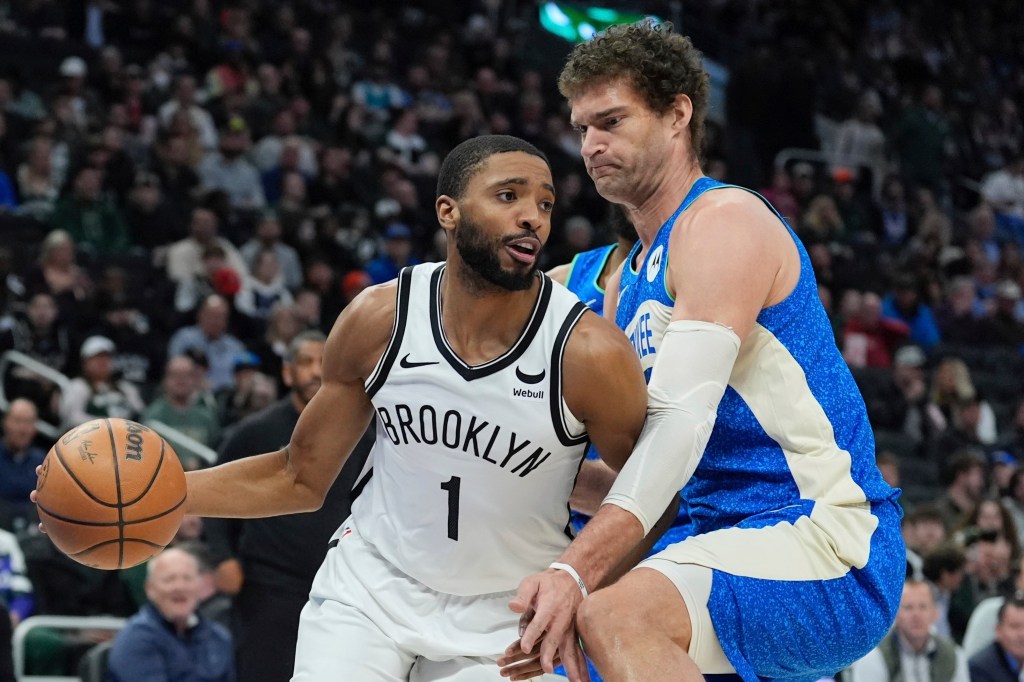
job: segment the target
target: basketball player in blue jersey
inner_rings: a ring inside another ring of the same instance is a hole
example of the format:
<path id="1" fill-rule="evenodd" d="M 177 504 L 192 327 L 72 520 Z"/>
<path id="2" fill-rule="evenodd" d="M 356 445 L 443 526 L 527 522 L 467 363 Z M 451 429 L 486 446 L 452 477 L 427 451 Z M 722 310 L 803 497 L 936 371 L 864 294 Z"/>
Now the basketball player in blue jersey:
<path id="1" fill-rule="evenodd" d="M 520 617 L 506 607 L 522 577 L 552 565 L 576 583 L 573 567 L 559 562 L 570 542 L 568 500 L 589 439 L 613 469 L 619 470 L 632 450 L 646 416 L 647 393 L 639 362 L 624 334 L 536 269 L 548 233 L 555 194 L 546 157 L 529 143 L 507 136 L 486 136 L 465 141 L 454 149 L 440 168 L 436 213 L 448 236 L 447 261 L 405 268 L 397 280 L 365 290 L 340 315 L 325 345 L 321 387 L 303 411 L 286 448 L 188 474 L 188 513 L 202 516 L 253 517 L 316 510 L 371 419 L 376 421 L 376 441 L 349 517 L 336 531 L 300 619 L 293 681 L 355 680 L 373 682 L 501 680 L 496 660 L 518 632 Z M 571 650 L 564 663 L 572 676 L 586 675 L 581 659 Z"/>
<path id="2" fill-rule="evenodd" d="M 624 329 L 649 377 L 649 415 L 639 442 L 598 512 L 563 557 L 589 588 L 600 584 L 625 550 L 643 536 L 666 501 L 680 492 L 693 526 L 688 536 L 641 563 L 613 585 L 588 595 L 563 572 L 550 570 L 526 578 L 510 607 L 530 619 L 520 639 L 498 664 L 524 660 L 550 671 L 557 651 L 565 658 L 577 645 L 569 622 L 573 613 L 586 650 L 607 682 L 646 680 L 703 680 L 702 674 L 737 675 L 747 682 L 778 680 L 809 681 L 832 675 L 872 649 L 894 622 L 906 569 L 897 492 L 884 482 L 874 462 L 874 444 L 863 401 L 835 345 L 805 249 L 783 219 L 757 194 L 704 177 L 699 162 L 710 85 L 698 51 L 669 25 L 616 26 L 574 49 L 558 81 L 580 135 L 585 166 L 601 195 L 625 206 L 641 240 L 607 288 L 606 312 Z M 502 673 L 525 680 L 528 668 Z"/>

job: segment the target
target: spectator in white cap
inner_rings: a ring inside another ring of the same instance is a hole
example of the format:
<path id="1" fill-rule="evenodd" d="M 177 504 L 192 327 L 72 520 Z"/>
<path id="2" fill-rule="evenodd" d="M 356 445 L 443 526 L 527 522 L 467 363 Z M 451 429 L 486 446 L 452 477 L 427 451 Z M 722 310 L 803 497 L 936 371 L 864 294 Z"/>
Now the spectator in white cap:
<path id="1" fill-rule="evenodd" d="M 52 107 L 56 112 L 67 106 L 70 121 L 82 132 L 95 128 L 100 123 L 103 106 L 97 93 L 87 86 L 86 79 L 88 68 L 85 61 L 80 57 L 72 55 L 65 58 L 60 64 L 59 71 L 61 79 L 54 94 Z"/>
<path id="2" fill-rule="evenodd" d="M 81 361 L 81 375 L 72 380 L 61 396 L 60 414 L 62 427 L 67 429 L 95 418 L 112 417 L 135 419 L 146 406 L 135 386 L 114 376 L 113 359 L 116 347 L 109 338 L 102 336 L 90 336 L 82 344 L 79 352 Z"/>

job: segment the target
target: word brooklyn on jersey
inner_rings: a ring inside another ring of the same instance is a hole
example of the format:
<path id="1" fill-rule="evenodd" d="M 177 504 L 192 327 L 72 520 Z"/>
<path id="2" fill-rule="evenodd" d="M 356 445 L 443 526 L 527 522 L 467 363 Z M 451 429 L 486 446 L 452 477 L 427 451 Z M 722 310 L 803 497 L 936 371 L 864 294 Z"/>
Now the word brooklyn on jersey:
<path id="1" fill-rule="evenodd" d="M 542 447 L 535 446 L 528 438 L 521 437 L 514 431 L 473 415 L 468 417 L 457 410 L 449 410 L 440 415 L 432 405 L 423 405 L 417 409 L 404 404 L 397 404 L 390 408 L 383 406 L 376 408 L 383 428 L 394 445 L 424 444 L 431 445 L 439 444 L 451 450 L 467 453 L 523 477 L 528 475 L 546 461 L 551 454 Z"/>

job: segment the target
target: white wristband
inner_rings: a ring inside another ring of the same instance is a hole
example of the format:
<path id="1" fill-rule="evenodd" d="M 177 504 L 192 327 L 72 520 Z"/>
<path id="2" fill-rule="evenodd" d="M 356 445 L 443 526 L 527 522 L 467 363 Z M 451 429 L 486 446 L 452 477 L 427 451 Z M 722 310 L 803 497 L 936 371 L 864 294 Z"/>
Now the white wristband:
<path id="1" fill-rule="evenodd" d="M 588 596 L 589 592 L 583 580 L 574 568 L 569 564 L 557 562 L 554 562 L 550 564 L 549 568 L 566 572 L 575 580 L 581 591 L 584 598 Z"/>

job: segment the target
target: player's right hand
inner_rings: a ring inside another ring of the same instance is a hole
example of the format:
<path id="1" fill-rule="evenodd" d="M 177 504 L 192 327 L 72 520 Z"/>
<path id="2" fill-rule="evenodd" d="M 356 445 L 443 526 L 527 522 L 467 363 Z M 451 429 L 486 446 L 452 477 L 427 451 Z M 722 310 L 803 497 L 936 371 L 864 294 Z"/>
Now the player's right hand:
<path id="1" fill-rule="evenodd" d="M 556 665 L 556 658 L 560 657 L 571 682 L 588 682 L 589 678 L 584 660 L 575 631 L 575 615 L 583 596 L 577 583 L 565 572 L 549 568 L 542 572 L 528 576 L 521 582 L 516 595 L 508 604 L 512 611 L 521 614 L 533 613 L 522 631 L 519 646 L 524 653 L 533 654 L 538 644 L 539 663 L 545 673 L 552 673 Z"/>

